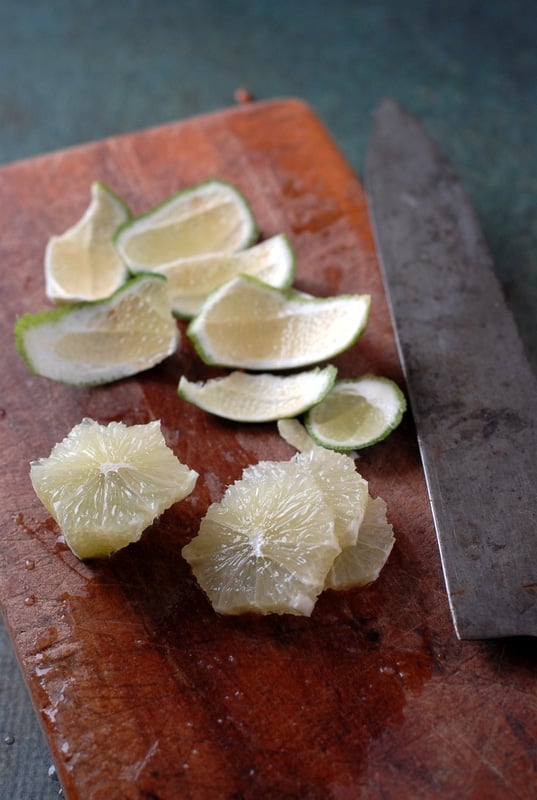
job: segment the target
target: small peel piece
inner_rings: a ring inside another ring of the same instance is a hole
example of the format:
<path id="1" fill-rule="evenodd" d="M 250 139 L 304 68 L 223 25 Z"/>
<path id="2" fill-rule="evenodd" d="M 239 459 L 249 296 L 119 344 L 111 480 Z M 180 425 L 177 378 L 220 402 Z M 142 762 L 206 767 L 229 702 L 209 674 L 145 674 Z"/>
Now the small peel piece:
<path id="1" fill-rule="evenodd" d="M 406 398 L 395 382 L 388 378 L 374 375 L 365 375 L 359 378 L 338 381 L 320 403 L 308 411 L 305 418 L 305 423 L 309 434 L 316 442 L 324 447 L 336 450 L 358 450 L 375 444 L 383 440 L 399 425 L 406 409 Z"/>

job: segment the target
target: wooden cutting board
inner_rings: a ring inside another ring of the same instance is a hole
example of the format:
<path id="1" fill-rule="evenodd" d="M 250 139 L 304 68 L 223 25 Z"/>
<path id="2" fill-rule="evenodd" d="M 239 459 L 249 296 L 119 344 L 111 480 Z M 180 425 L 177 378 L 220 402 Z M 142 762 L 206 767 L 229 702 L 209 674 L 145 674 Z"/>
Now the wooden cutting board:
<path id="1" fill-rule="evenodd" d="M 202 514 L 247 465 L 263 459 L 287 459 L 294 451 L 278 437 L 275 425 L 249 426 L 222 422 L 177 399 L 176 388 L 181 373 L 198 380 L 209 374 L 184 337 L 176 354 L 156 369 L 108 387 L 75 389 L 29 375 L 13 346 L 12 327 L 18 314 L 46 308 L 42 261 L 47 238 L 76 222 L 88 204 L 91 181 L 103 180 L 125 198 L 135 212 L 144 211 L 178 189 L 214 176 L 235 182 L 250 200 L 263 238 L 283 231 L 289 235 L 297 254 L 297 288 L 319 295 L 359 291 L 373 295 L 368 330 L 354 347 L 335 361 L 343 378 L 371 371 L 402 381 L 362 187 L 314 112 L 303 102 L 291 99 L 251 104 L 9 165 L 0 170 L 0 255 L 2 290 L 1 432 L 4 461 L 1 477 L 0 590 L 4 614 L 39 718 L 50 743 L 65 795 L 70 800 L 192 799 L 332 800 L 422 798 L 535 798 L 537 750 L 536 646 L 533 640 L 463 643 L 456 640 L 449 614 L 431 516 L 410 413 L 392 437 L 364 452 L 357 463 L 374 494 L 385 498 L 398 541 L 378 582 L 360 591 L 322 594 L 311 617 L 221 618 L 212 611 L 181 557 L 180 548 L 195 535 Z M 167 441 L 179 458 L 201 474 L 191 498 L 166 512 L 138 542 L 103 563 L 81 564 L 61 542 L 59 531 L 33 493 L 28 476 L 29 460 L 44 455 L 83 417 L 139 423 L 159 418 Z"/>

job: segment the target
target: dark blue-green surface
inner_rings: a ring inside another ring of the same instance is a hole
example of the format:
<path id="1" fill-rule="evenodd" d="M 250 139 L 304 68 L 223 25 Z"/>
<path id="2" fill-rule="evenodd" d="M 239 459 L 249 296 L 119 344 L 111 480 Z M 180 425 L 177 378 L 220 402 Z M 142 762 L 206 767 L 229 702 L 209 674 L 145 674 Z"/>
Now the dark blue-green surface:
<path id="1" fill-rule="evenodd" d="M 362 2 L 347 0 L 115 0 L 0 1 L 0 163 L 229 106 L 238 87 L 246 87 L 258 99 L 299 95 L 314 107 L 357 172 L 361 176 L 372 111 L 382 97 L 391 95 L 419 118 L 451 157 L 476 207 L 503 286 L 533 364 L 537 368 L 537 6 L 534 0 L 482 0 Z M 33 719 L 4 631 L 0 644 L 0 800 L 44 800 L 57 795 L 58 785 L 46 775 L 50 760 Z M 4 737 L 15 737 L 12 744 L 4 743 Z"/>

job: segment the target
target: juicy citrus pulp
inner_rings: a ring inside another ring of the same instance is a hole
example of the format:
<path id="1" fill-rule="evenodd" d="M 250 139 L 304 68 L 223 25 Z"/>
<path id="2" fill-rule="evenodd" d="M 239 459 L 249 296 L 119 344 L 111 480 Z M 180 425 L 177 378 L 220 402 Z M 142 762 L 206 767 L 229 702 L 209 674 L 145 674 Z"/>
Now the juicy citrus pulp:
<path id="1" fill-rule="evenodd" d="M 197 473 L 182 464 L 167 445 L 160 429 L 160 421 L 128 426 L 121 422 L 114 422 L 104 425 L 87 418 L 72 429 L 62 441 L 55 445 L 48 457 L 31 462 L 30 478 L 35 492 L 59 526 L 68 546 L 81 559 L 104 557 L 139 539 L 143 531 L 165 510 L 191 493 L 197 480 Z"/>
<path id="2" fill-rule="evenodd" d="M 155 365 L 175 351 L 179 340 L 177 324 L 171 313 L 165 278 L 155 274 L 143 274 L 130 280 L 108 299 L 92 303 L 67 306 L 54 310 L 22 315 L 15 324 L 15 338 L 17 347 L 31 372 L 57 381 L 78 385 L 94 385 L 108 382 L 134 374 Z"/>
<path id="3" fill-rule="evenodd" d="M 231 280 L 211 294 L 189 326 L 187 331 L 201 357 L 206 363 L 255 370 L 275 370 L 299 367 L 330 359 L 350 346 L 362 332 L 368 319 L 370 300 L 369 295 L 344 295 L 326 298 L 316 298 L 293 292 L 286 292 L 270 286 L 252 277 L 241 275 Z"/>
<path id="4" fill-rule="evenodd" d="M 350 481 L 351 473 L 354 468 L 354 460 L 344 453 L 335 453 L 316 444 L 299 421 L 294 419 L 278 420 L 278 432 L 289 444 L 311 459 L 312 465 L 320 476 L 324 476 L 324 492 L 336 515 L 336 530 L 340 531 L 339 540 L 343 550 L 336 558 L 326 578 L 325 588 L 344 589 L 363 586 L 376 580 L 392 549 L 394 542 L 393 528 L 386 518 L 386 502 L 381 498 L 372 498 L 368 491 L 368 484 L 357 472 L 354 485 Z M 341 533 L 346 530 L 347 536 Z"/>
<path id="5" fill-rule="evenodd" d="M 130 218 L 130 211 L 124 202 L 103 183 L 94 182 L 91 187 L 91 201 L 84 214 L 76 224 L 60 235 L 52 236 L 47 243 L 44 265 L 47 297 L 57 304 L 99 300 L 108 297 L 126 280 L 128 272 L 113 243 L 113 234 L 120 225 Z"/>
<path id="6" fill-rule="evenodd" d="M 229 487 L 220 502 L 211 505 L 201 523 L 198 535 L 181 551 L 191 566 L 194 574 L 217 612 L 237 615 L 246 612 L 268 613 L 311 614 L 316 598 L 322 590 L 327 572 L 340 550 L 334 531 L 333 517 L 323 502 L 323 495 L 314 478 L 295 462 L 262 462 L 244 471 L 242 479 Z"/>
<path id="7" fill-rule="evenodd" d="M 283 376 L 261 373 L 253 374 L 240 371 L 235 371 L 225 376 L 208 380 L 204 382 L 192 382 L 182 375 L 178 385 L 178 392 L 180 397 L 212 414 L 231 420 L 246 422 L 265 422 L 287 417 L 293 417 L 302 413 L 323 398 L 333 385 L 337 372 L 336 368 L 330 365 L 322 369 L 317 368 L 304 372 Z"/>
<path id="8" fill-rule="evenodd" d="M 345 548 L 356 544 L 360 527 L 363 521 L 368 499 L 368 483 L 357 471 L 353 460 L 344 454 L 332 452 L 320 447 L 316 447 L 304 453 L 297 453 L 294 458 L 304 471 L 313 475 L 324 496 L 324 502 L 330 509 L 333 516 L 336 536 L 341 547 Z"/>
<path id="9" fill-rule="evenodd" d="M 190 318 L 197 314 L 209 294 L 224 283 L 239 274 L 252 275 L 273 286 L 284 289 L 291 285 L 295 269 L 295 258 L 289 239 L 285 234 L 279 234 L 239 252 L 215 252 L 187 257 L 153 268 L 167 278 L 172 310 L 179 317 Z"/>
<path id="10" fill-rule="evenodd" d="M 235 186 L 220 180 L 210 180 L 176 193 L 149 211 L 126 223 L 118 229 L 115 238 L 116 246 L 121 257 L 128 266 L 137 269 L 154 269 L 178 259 L 214 252 L 231 252 L 253 245 L 258 235 L 256 222 L 246 199 Z"/>
<path id="11" fill-rule="evenodd" d="M 341 450 L 351 450 L 363 448 L 384 439 L 400 422 L 406 407 L 405 397 L 397 385 L 391 379 L 370 375 L 355 379 L 338 381 L 324 399 L 308 412 L 305 420 L 308 431 L 314 440 L 325 447 Z"/>
<path id="12" fill-rule="evenodd" d="M 341 590 L 364 586 L 376 580 L 386 562 L 394 544 L 393 527 L 386 519 L 386 502 L 380 498 L 373 498 L 369 497 L 366 505 L 364 517 L 359 529 L 356 544 L 345 547 L 335 560 L 325 580 L 325 588 L 337 589 Z"/>
<path id="13" fill-rule="evenodd" d="M 310 615 L 320 593 L 326 588 L 347 588 L 364 585 L 377 577 L 390 552 L 393 541 L 392 529 L 385 519 L 385 504 L 369 498 L 367 482 L 356 472 L 353 459 L 344 454 L 331 452 L 313 443 L 304 431 L 305 449 L 286 462 L 261 462 L 245 469 L 241 479 L 227 489 L 220 503 L 212 503 L 202 521 L 197 536 L 181 551 L 216 611 L 227 614 L 238 614 L 248 612 Z M 300 438 L 292 419 L 289 428 L 295 442 Z"/>

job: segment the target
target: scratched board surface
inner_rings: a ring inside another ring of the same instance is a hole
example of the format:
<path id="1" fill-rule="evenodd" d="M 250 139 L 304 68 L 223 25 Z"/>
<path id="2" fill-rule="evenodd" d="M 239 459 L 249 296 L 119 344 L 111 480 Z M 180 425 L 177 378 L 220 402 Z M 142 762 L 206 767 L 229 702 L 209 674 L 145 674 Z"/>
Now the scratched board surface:
<path id="1" fill-rule="evenodd" d="M 143 212 L 176 190 L 213 177 L 230 180 L 244 192 L 252 207 L 263 239 L 282 231 L 289 235 L 297 256 L 296 288 L 318 295 L 355 292 L 372 294 L 372 310 L 367 330 L 355 346 L 334 360 L 341 378 L 374 371 L 403 384 L 362 188 L 313 110 L 299 100 L 286 99 L 248 105 L 16 163 L 0 170 L 0 252 L 2 268 L 2 448 L 0 556 L 0 597 L 6 621 L 39 719 L 49 742 L 66 798 L 73 800 L 124 798 L 275 798 L 350 800 L 354 798 L 530 798 L 536 774 L 537 708 L 534 641 L 460 643 L 450 620 L 429 506 L 410 412 L 389 439 L 363 452 L 357 463 L 373 494 L 385 498 L 397 542 L 379 581 L 359 591 L 322 594 L 310 619 L 284 616 L 226 618 L 215 615 L 181 556 L 181 547 L 195 535 L 202 515 L 248 465 L 263 459 L 287 459 L 293 452 L 271 425 L 246 426 L 219 420 L 177 398 L 179 376 L 199 380 L 214 374 L 195 354 L 184 333 L 178 351 L 158 367 L 113 385 L 89 389 L 71 388 L 28 374 L 13 345 L 12 328 L 17 315 L 46 308 L 42 262 L 47 238 L 71 226 L 88 206 L 91 181 L 102 180 L 124 197 L 135 213 Z M 201 476 L 191 497 L 164 513 L 139 541 L 104 562 L 81 564 L 63 544 L 59 531 L 33 493 L 28 476 L 29 460 L 46 454 L 85 415 L 103 422 L 120 419 L 129 424 L 159 419 L 169 447 Z"/>

